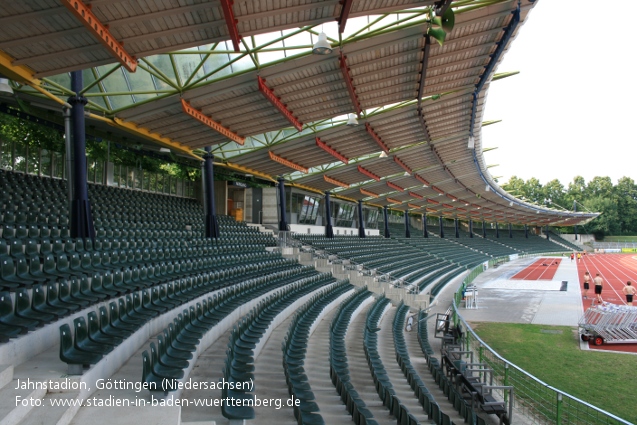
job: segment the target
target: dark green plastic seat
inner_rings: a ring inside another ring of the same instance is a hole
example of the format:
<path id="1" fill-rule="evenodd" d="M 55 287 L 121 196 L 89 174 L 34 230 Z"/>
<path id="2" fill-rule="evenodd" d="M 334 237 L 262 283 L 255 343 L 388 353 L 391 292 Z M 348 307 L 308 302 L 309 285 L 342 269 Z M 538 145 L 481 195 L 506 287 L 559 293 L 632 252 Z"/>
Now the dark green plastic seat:
<path id="1" fill-rule="evenodd" d="M 197 341 L 190 343 L 183 341 L 178 340 L 173 327 L 171 323 L 164 331 L 164 337 L 168 344 L 169 341 L 170 346 L 174 348 L 182 351 L 195 352 L 197 349 Z"/>
<path id="2" fill-rule="evenodd" d="M 78 317 L 73 320 L 74 328 L 75 331 L 74 346 L 77 350 L 101 354 L 103 355 L 111 352 L 115 347 L 114 345 L 106 343 L 93 341 L 89 339 L 88 328 L 84 317 Z"/>
<path id="3" fill-rule="evenodd" d="M 119 308 L 119 317 L 122 322 L 130 324 L 135 326 L 140 327 L 147 322 L 147 318 L 136 315 L 134 313 L 132 304 L 129 306 L 125 298 L 119 298 L 117 301 Z"/>
<path id="4" fill-rule="evenodd" d="M 115 346 L 119 345 L 123 342 L 123 338 L 117 336 L 109 335 L 101 331 L 100 326 L 100 322 L 99 317 L 97 313 L 92 311 L 87 314 L 88 335 L 90 340 L 99 343 L 107 344 Z"/>
<path id="5" fill-rule="evenodd" d="M 109 336 L 122 338 L 126 338 L 131 335 L 133 331 L 127 329 L 117 328 L 113 327 L 110 322 L 109 312 L 106 306 L 100 306 L 98 310 L 98 315 L 100 327 L 100 332 Z"/>
<path id="6" fill-rule="evenodd" d="M 139 326 L 124 322 L 120 319 L 119 314 L 119 309 L 117 303 L 114 301 L 110 302 L 108 307 L 109 315 L 109 322 L 111 327 L 133 333 L 139 328 Z"/>
<path id="7" fill-rule="evenodd" d="M 46 286 L 47 289 L 46 294 L 46 301 L 49 306 L 56 308 L 65 309 L 70 312 L 78 310 L 80 307 L 80 305 L 73 303 L 68 303 L 60 299 L 59 294 L 59 282 L 49 282 Z"/>
<path id="8" fill-rule="evenodd" d="M 11 338 L 15 338 L 22 334 L 23 332 L 21 328 L 14 326 L 5 325 L 0 323 L 0 342 L 5 343 L 3 342 L 8 342 Z"/>
<path id="9" fill-rule="evenodd" d="M 8 256 L 0 259 L 1 266 L 0 269 L 0 286 L 4 287 L 6 291 L 7 290 L 13 290 L 22 286 L 24 280 L 20 278 L 16 275 L 16 269 L 14 259 Z"/>
<path id="10" fill-rule="evenodd" d="M 176 381 L 173 379 L 168 380 L 168 387 L 165 386 L 166 382 L 164 378 L 154 374 L 153 369 L 153 365 L 151 357 L 148 351 L 142 351 L 142 358 L 143 363 L 142 374 L 142 382 L 147 384 L 147 387 L 151 393 L 156 392 L 160 392 L 166 395 L 171 391 L 176 389 L 175 385 Z"/>
<path id="11" fill-rule="evenodd" d="M 15 291 L 15 315 L 20 318 L 35 320 L 40 322 L 40 326 L 51 322 L 57 317 L 53 314 L 39 311 L 34 311 L 31 307 L 31 302 L 28 291 L 24 288 L 21 288 Z"/>
<path id="12" fill-rule="evenodd" d="M 83 365 L 87 367 L 92 364 L 96 364 L 102 359 L 103 355 L 98 353 L 90 352 L 86 352 L 78 349 L 74 346 L 70 328 L 68 324 L 65 324 L 59 327 L 60 333 L 60 360 L 68 364 Z"/>
<path id="13" fill-rule="evenodd" d="M 159 358 L 158 352 L 155 344 L 151 342 L 150 346 L 152 365 L 152 370 L 154 375 L 167 379 L 179 379 L 184 376 L 184 372 L 181 368 L 165 364 L 163 364 Z"/>
<path id="14" fill-rule="evenodd" d="M 172 345 L 167 329 L 164 329 L 163 333 L 160 333 L 157 337 L 158 342 L 157 344 L 160 356 L 164 353 L 169 356 L 176 359 L 183 360 L 189 360 L 193 358 L 192 351 L 184 349 L 176 348 Z"/>
<path id="15" fill-rule="evenodd" d="M 16 327 L 21 329 L 25 333 L 36 329 L 41 323 L 39 320 L 19 317 L 15 315 L 11 298 L 9 292 L 3 291 L 0 294 L 0 323 L 10 327 Z"/>

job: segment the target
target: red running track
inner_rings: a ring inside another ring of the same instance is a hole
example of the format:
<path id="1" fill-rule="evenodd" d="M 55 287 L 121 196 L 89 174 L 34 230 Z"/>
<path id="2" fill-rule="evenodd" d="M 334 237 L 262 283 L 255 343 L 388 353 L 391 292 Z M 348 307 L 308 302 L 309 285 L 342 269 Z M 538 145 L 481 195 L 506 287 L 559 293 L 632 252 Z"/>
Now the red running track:
<path id="1" fill-rule="evenodd" d="M 583 256 L 581 261 L 577 263 L 578 269 L 579 281 L 583 297 L 585 293 L 583 288 L 584 272 L 587 271 L 591 274 L 591 281 L 590 288 L 588 292 L 588 299 L 583 299 L 583 305 L 585 310 L 589 308 L 595 299 L 593 279 L 598 272 L 603 280 L 602 300 L 606 302 L 621 305 L 626 305 L 626 300 L 622 290 L 627 281 L 631 281 L 633 285 L 637 285 L 637 256 L 634 254 L 588 254 Z M 601 346 L 588 345 L 593 349 L 598 349 L 631 352 L 637 352 L 637 344 L 605 344 Z M 637 306 L 637 300 L 632 304 Z"/>
<path id="2" fill-rule="evenodd" d="M 561 258 L 552 258 L 541 258 L 535 261 L 535 262 L 513 276 L 512 279 L 529 280 L 552 280 L 561 262 Z"/>

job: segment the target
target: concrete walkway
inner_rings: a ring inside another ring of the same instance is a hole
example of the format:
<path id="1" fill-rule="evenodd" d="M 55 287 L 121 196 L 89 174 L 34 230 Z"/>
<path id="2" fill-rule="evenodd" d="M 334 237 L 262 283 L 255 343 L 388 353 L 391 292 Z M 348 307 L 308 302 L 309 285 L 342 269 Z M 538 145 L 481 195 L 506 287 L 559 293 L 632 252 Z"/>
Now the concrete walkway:
<path id="1" fill-rule="evenodd" d="M 467 322 L 492 322 L 523 323 L 564 326 L 578 326 L 578 320 L 583 313 L 582 297 L 579 287 L 576 262 L 571 263 L 568 258 L 563 259 L 552 281 L 531 281 L 517 280 L 513 281 L 509 278 L 528 265 L 532 264 L 537 258 L 528 258 L 510 262 L 500 266 L 486 271 L 477 277 L 474 282 L 478 289 L 477 304 L 477 309 L 461 309 L 461 314 Z M 444 298 L 450 302 L 457 285 L 446 287 Z M 559 291 L 563 281 L 567 282 L 567 291 Z"/>

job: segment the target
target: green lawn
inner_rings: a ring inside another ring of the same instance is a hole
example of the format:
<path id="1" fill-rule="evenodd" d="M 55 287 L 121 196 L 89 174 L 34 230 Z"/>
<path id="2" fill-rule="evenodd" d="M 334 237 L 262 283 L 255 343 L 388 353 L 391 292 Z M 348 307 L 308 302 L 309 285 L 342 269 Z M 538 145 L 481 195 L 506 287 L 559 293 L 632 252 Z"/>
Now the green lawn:
<path id="1" fill-rule="evenodd" d="M 637 423 L 637 404 L 635 400 L 637 385 L 637 355 L 619 354 L 604 352 L 584 351 L 580 350 L 577 329 L 568 327 L 555 327 L 542 325 L 491 323 L 482 322 L 470 324 L 478 335 L 499 354 L 510 362 L 525 370 L 550 385 L 627 420 Z M 551 331 L 558 330 L 562 333 L 545 333 L 540 330 Z"/>
<path id="2" fill-rule="evenodd" d="M 603 242 L 622 242 L 637 243 L 637 236 L 605 236 L 603 240 Z"/>

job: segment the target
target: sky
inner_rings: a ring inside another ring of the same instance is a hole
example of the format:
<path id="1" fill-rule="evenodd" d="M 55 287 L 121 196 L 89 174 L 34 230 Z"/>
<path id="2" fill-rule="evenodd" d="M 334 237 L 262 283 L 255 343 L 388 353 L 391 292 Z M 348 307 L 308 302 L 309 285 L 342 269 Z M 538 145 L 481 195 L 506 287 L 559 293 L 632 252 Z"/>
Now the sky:
<path id="1" fill-rule="evenodd" d="M 635 45 L 634 20 L 637 15 L 637 0 L 621 0 L 610 2 L 594 2 L 590 0 L 538 0 L 496 72 L 521 71 L 517 75 L 493 82 L 488 92 L 484 120 L 503 120 L 499 123 L 482 128 L 483 148 L 498 147 L 484 154 L 488 165 L 499 165 L 488 169 L 501 185 L 514 175 L 525 180 L 535 176 L 543 184 L 557 178 L 566 188 L 577 174 L 589 181 L 595 176 L 609 176 L 615 184 L 624 175 L 637 181 L 637 82 L 637 49 Z"/>

